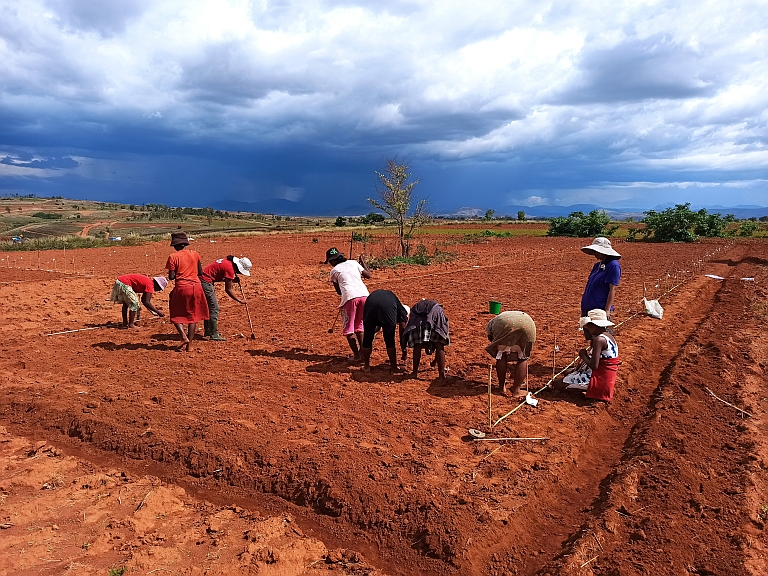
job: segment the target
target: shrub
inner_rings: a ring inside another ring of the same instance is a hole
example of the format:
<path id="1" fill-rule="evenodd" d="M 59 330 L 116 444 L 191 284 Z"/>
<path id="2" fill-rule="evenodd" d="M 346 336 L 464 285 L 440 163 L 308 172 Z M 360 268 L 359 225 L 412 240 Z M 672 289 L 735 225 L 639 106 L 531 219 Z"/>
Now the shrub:
<path id="1" fill-rule="evenodd" d="M 410 265 L 414 265 L 427 266 L 433 263 L 437 263 L 450 262 L 456 258 L 456 253 L 444 251 L 440 251 L 436 246 L 433 254 L 429 256 L 426 246 L 421 244 L 417 246 L 415 255 L 407 257 L 401 256 L 395 256 L 387 258 L 380 258 L 372 257 L 367 260 L 368 266 L 372 269 L 389 268 L 396 267 L 403 264 Z"/>
<path id="2" fill-rule="evenodd" d="M 749 237 L 753 235 L 759 228 L 759 223 L 752 221 L 742 221 L 739 227 L 739 235 L 743 237 Z"/>
<path id="3" fill-rule="evenodd" d="M 703 208 L 696 213 L 696 223 L 693 231 L 697 236 L 712 237 L 720 237 L 724 236 L 729 223 L 736 221 L 733 215 L 722 216 L 718 213 L 709 213 Z"/>
<path id="4" fill-rule="evenodd" d="M 640 222 L 646 225 L 643 229 L 629 228 L 628 241 L 637 239 L 638 235 L 642 235 L 644 239 L 648 239 L 661 242 L 694 242 L 698 236 L 713 237 L 723 236 L 729 223 L 735 220 L 732 214 L 724 217 L 717 213 L 710 214 L 704 209 L 695 212 L 690 209 L 690 203 L 678 204 L 673 208 L 668 208 L 660 212 L 653 210 L 644 212 L 645 216 Z"/>
<path id="5" fill-rule="evenodd" d="M 550 225 L 547 235 L 553 236 L 589 237 L 602 236 L 611 236 L 618 228 L 618 226 L 608 226 L 611 220 L 604 210 L 593 210 L 587 214 L 580 211 L 574 212 L 567 217 L 556 217 L 549 220 Z"/>
<path id="6" fill-rule="evenodd" d="M 385 221 L 385 217 L 381 214 L 376 213 L 371 211 L 369 214 L 360 218 L 359 221 L 361 224 L 370 225 L 379 223 L 383 223 Z"/>
<path id="7" fill-rule="evenodd" d="M 37 218 L 52 220 L 57 220 L 62 219 L 63 215 L 55 213 L 40 212 L 36 212 L 30 215 Z"/>
<path id="8" fill-rule="evenodd" d="M 352 236 L 352 241 L 362 243 L 366 245 L 369 243 L 374 243 L 374 239 L 372 235 L 358 233 L 353 231 Z"/>
<path id="9" fill-rule="evenodd" d="M 338 216 L 334 222 L 334 226 L 341 227 L 346 226 L 347 223 L 345 218 L 341 216 Z"/>

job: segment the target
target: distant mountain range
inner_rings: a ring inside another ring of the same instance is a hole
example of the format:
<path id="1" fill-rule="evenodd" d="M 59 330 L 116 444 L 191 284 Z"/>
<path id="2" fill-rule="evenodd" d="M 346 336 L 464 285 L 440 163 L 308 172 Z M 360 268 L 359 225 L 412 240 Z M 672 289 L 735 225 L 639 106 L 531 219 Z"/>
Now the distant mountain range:
<path id="1" fill-rule="evenodd" d="M 328 209 L 324 207 L 311 207 L 304 203 L 281 199 L 270 199 L 256 202 L 247 202 L 232 200 L 224 200 L 214 203 L 211 207 L 219 210 L 249 212 L 294 216 L 359 216 L 367 214 L 373 210 L 369 204 L 353 204 L 340 209 Z M 548 218 L 567 215 L 573 212 L 580 211 L 586 213 L 602 207 L 591 204 L 576 204 L 567 206 L 552 205 L 522 206 L 511 205 L 495 211 L 495 215 L 516 217 L 519 210 L 531 218 Z M 755 217 L 768 216 L 768 207 L 753 205 L 740 205 L 732 207 L 692 205 L 692 209 L 697 210 L 703 207 L 709 212 L 718 212 L 724 215 L 731 214 L 740 219 Z M 488 208 L 474 207 L 463 207 L 451 212 L 437 212 L 436 215 L 446 217 L 464 217 L 483 216 Z M 640 208 L 611 208 L 605 210 L 614 219 L 621 220 L 631 217 L 638 219 L 643 217 L 644 210 Z M 653 206 L 657 212 L 674 206 L 674 203 Z"/>

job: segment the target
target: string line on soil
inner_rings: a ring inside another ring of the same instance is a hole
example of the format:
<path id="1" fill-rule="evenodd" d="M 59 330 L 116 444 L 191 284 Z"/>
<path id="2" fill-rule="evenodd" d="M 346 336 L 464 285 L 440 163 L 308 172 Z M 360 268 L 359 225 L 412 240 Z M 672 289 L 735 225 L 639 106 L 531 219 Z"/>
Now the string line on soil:
<path id="1" fill-rule="evenodd" d="M 753 416 L 752 414 L 726 401 L 719 397 L 707 387 L 705 385 L 704 390 L 717 400 L 728 406 L 733 408 L 742 414 L 752 418 Z"/>

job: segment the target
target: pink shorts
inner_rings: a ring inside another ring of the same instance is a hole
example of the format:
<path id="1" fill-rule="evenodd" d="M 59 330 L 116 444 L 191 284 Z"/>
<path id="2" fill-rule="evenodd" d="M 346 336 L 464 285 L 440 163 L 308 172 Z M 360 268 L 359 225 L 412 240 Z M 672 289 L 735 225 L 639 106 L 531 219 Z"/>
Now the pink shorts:
<path id="1" fill-rule="evenodd" d="M 364 305 L 367 297 L 359 297 L 348 301 L 343 305 L 342 310 L 343 329 L 342 334 L 348 336 L 354 333 L 361 333 L 364 331 L 363 324 L 363 315 Z"/>

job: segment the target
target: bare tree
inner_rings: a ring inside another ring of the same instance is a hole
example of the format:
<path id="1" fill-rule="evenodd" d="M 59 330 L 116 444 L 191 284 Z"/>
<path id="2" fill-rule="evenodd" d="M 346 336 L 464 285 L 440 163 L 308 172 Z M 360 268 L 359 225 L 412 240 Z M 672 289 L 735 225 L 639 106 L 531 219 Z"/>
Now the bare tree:
<path id="1" fill-rule="evenodd" d="M 410 241 L 415 230 L 428 221 L 430 217 L 425 208 L 426 200 L 422 199 L 417 203 L 414 211 L 409 215 L 413 198 L 413 189 L 419 183 L 419 179 L 409 182 L 408 180 L 411 176 L 407 162 L 398 163 L 397 158 L 386 158 L 387 165 L 383 173 L 376 172 L 380 182 L 376 189 L 382 201 L 374 199 L 368 199 L 372 206 L 384 212 L 397 223 L 402 257 L 408 257 L 410 252 Z"/>

